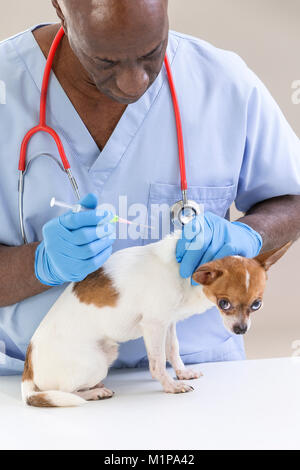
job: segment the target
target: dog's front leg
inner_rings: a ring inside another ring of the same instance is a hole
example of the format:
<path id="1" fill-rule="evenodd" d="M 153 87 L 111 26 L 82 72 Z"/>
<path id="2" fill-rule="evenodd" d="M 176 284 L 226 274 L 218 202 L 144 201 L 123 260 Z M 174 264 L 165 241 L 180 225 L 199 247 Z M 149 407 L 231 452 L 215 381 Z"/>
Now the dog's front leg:
<path id="1" fill-rule="evenodd" d="M 191 369 L 187 369 L 181 359 L 179 352 L 179 345 L 177 336 L 176 331 L 176 324 L 172 323 L 169 327 L 167 331 L 166 342 L 166 358 L 173 368 L 175 372 L 178 379 L 183 380 L 187 380 L 196 379 L 204 375 L 200 372 L 196 372 Z"/>
<path id="2" fill-rule="evenodd" d="M 142 327 L 144 339 L 148 355 L 150 370 L 152 377 L 158 380 L 162 385 L 165 392 L 170 393 L 182 393 L 194 390 L 193 388 L 183 382 L 179 382 L 172 379 L 166 371 L 166 352 L 165 348 L 167 331 L 168 327 L 157 321 L 147 321 L 142 323 Z"/>

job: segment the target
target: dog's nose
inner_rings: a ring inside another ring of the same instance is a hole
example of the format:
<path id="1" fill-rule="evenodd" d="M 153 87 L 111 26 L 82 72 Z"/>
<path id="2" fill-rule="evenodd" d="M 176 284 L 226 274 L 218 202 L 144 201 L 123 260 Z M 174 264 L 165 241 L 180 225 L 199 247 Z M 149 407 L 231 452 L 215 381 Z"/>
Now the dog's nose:
<path id="1" fill-rule="evenodd" d="M 233 330 L 233 332 L 237 335 L 242 335 L 246 333 L 248 328 L 247 325 L 243 324 L 245 325 L 234 325 Z"/>

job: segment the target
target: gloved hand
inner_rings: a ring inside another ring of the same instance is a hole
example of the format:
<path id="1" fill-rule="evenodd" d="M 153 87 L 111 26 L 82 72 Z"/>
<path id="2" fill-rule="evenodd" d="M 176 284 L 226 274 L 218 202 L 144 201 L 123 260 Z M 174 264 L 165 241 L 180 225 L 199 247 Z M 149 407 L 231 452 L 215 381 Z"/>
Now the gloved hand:
<path id="1" fill-rule="evenodd" d="M 110 223 L 114 216 L 113 212 L 97 210 L 97 198 L 94 194 L 89 194 L 79 202 L 80 204 L 90 210 L 77 213 L 70 211 L 46 223 L 43 228 L 43 241 L 38 245 L 35 255 L 35 274 L 39 281 L 45 285 L 54 286 L 63 284 L 67 282 L 77 282 L 82 280 L 89 274 L 101 267 L 110 256 L 112 252 L 112 245 L 115 239 L 116 223 Z"/>
<path id="2" fill-rule="evenodd" d="M 178 240 L 176 248 L 176 258 L 178 263 L 180 263 L 180 274 L 183 278 L 187 278 L 191 276 L 198 266 L 202 265 L 208 262 L 228 256 L 238 255 L 250 258 L 257 256 L 261 250 L 263 242 L 260 234 L 247 225 L 241 222 L 230 222 L 223 218 L 208 211 L 201 215 L 195 218 L 183 228 L 182 238 Z M 192 285 L 198 284 L 191 278 Z"/>

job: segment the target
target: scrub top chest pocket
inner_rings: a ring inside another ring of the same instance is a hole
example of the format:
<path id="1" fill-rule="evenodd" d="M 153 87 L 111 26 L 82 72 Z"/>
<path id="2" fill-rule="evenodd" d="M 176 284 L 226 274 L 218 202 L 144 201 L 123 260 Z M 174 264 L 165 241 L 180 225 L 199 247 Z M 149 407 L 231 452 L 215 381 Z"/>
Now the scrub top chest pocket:
<path id="1" fill-rule="evenodd" d="M 176 185 L 161 183 L 150 183 L 147 211 L 147 219 L 146 224 L 153 228 L 145 231 L 142 242 L 144 244 L 154 242 L 162 238 L 175 229 L 170 219 L 170 207 L 176 202 L 181 199 L 181 190 L 180 185 Z M 198 186 L 190 186 L 188 190 L 188 198 L 195 201 L 202 206 L 204 212 L 209 211 L 224 218 L 228 210 L 235 198 L 236 190 L 236 184 L 225 186 L 214 186 L 210 187 Z"/>

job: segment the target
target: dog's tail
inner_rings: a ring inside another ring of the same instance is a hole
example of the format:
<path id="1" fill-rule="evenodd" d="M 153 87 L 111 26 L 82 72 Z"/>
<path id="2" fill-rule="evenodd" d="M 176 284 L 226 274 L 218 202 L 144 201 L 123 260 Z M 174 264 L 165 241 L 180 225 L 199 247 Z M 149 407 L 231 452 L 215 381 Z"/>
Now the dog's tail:
<path id="1" fill-rule="evenodd" d="M 35 391 L 37 390 L 33 381 L 31 380 L 26 380 L 22 382 L 22 398 L 25 403 L 30 406 L 39 407 L 46 407 L 50 408 L 55 407 L 71 407 L 80 406 L 88 402 L 77 395 L 70 393 L 59 391 Z"/>
<path id="2" fill-rule="evenodd" d="M 31 406 L 40 407 L 69 407 L 80 406 L 86 403 L 86 401 L 77 395 L 70 393 L 59 391 L 40 391 L 36 386 L 34 382 L 34 371 L 32 358 L 33 346 L 32 341 L 28 347 L 25 360 L 24 369 L 22 380 L 22 396 L 23 402 Z"/>

